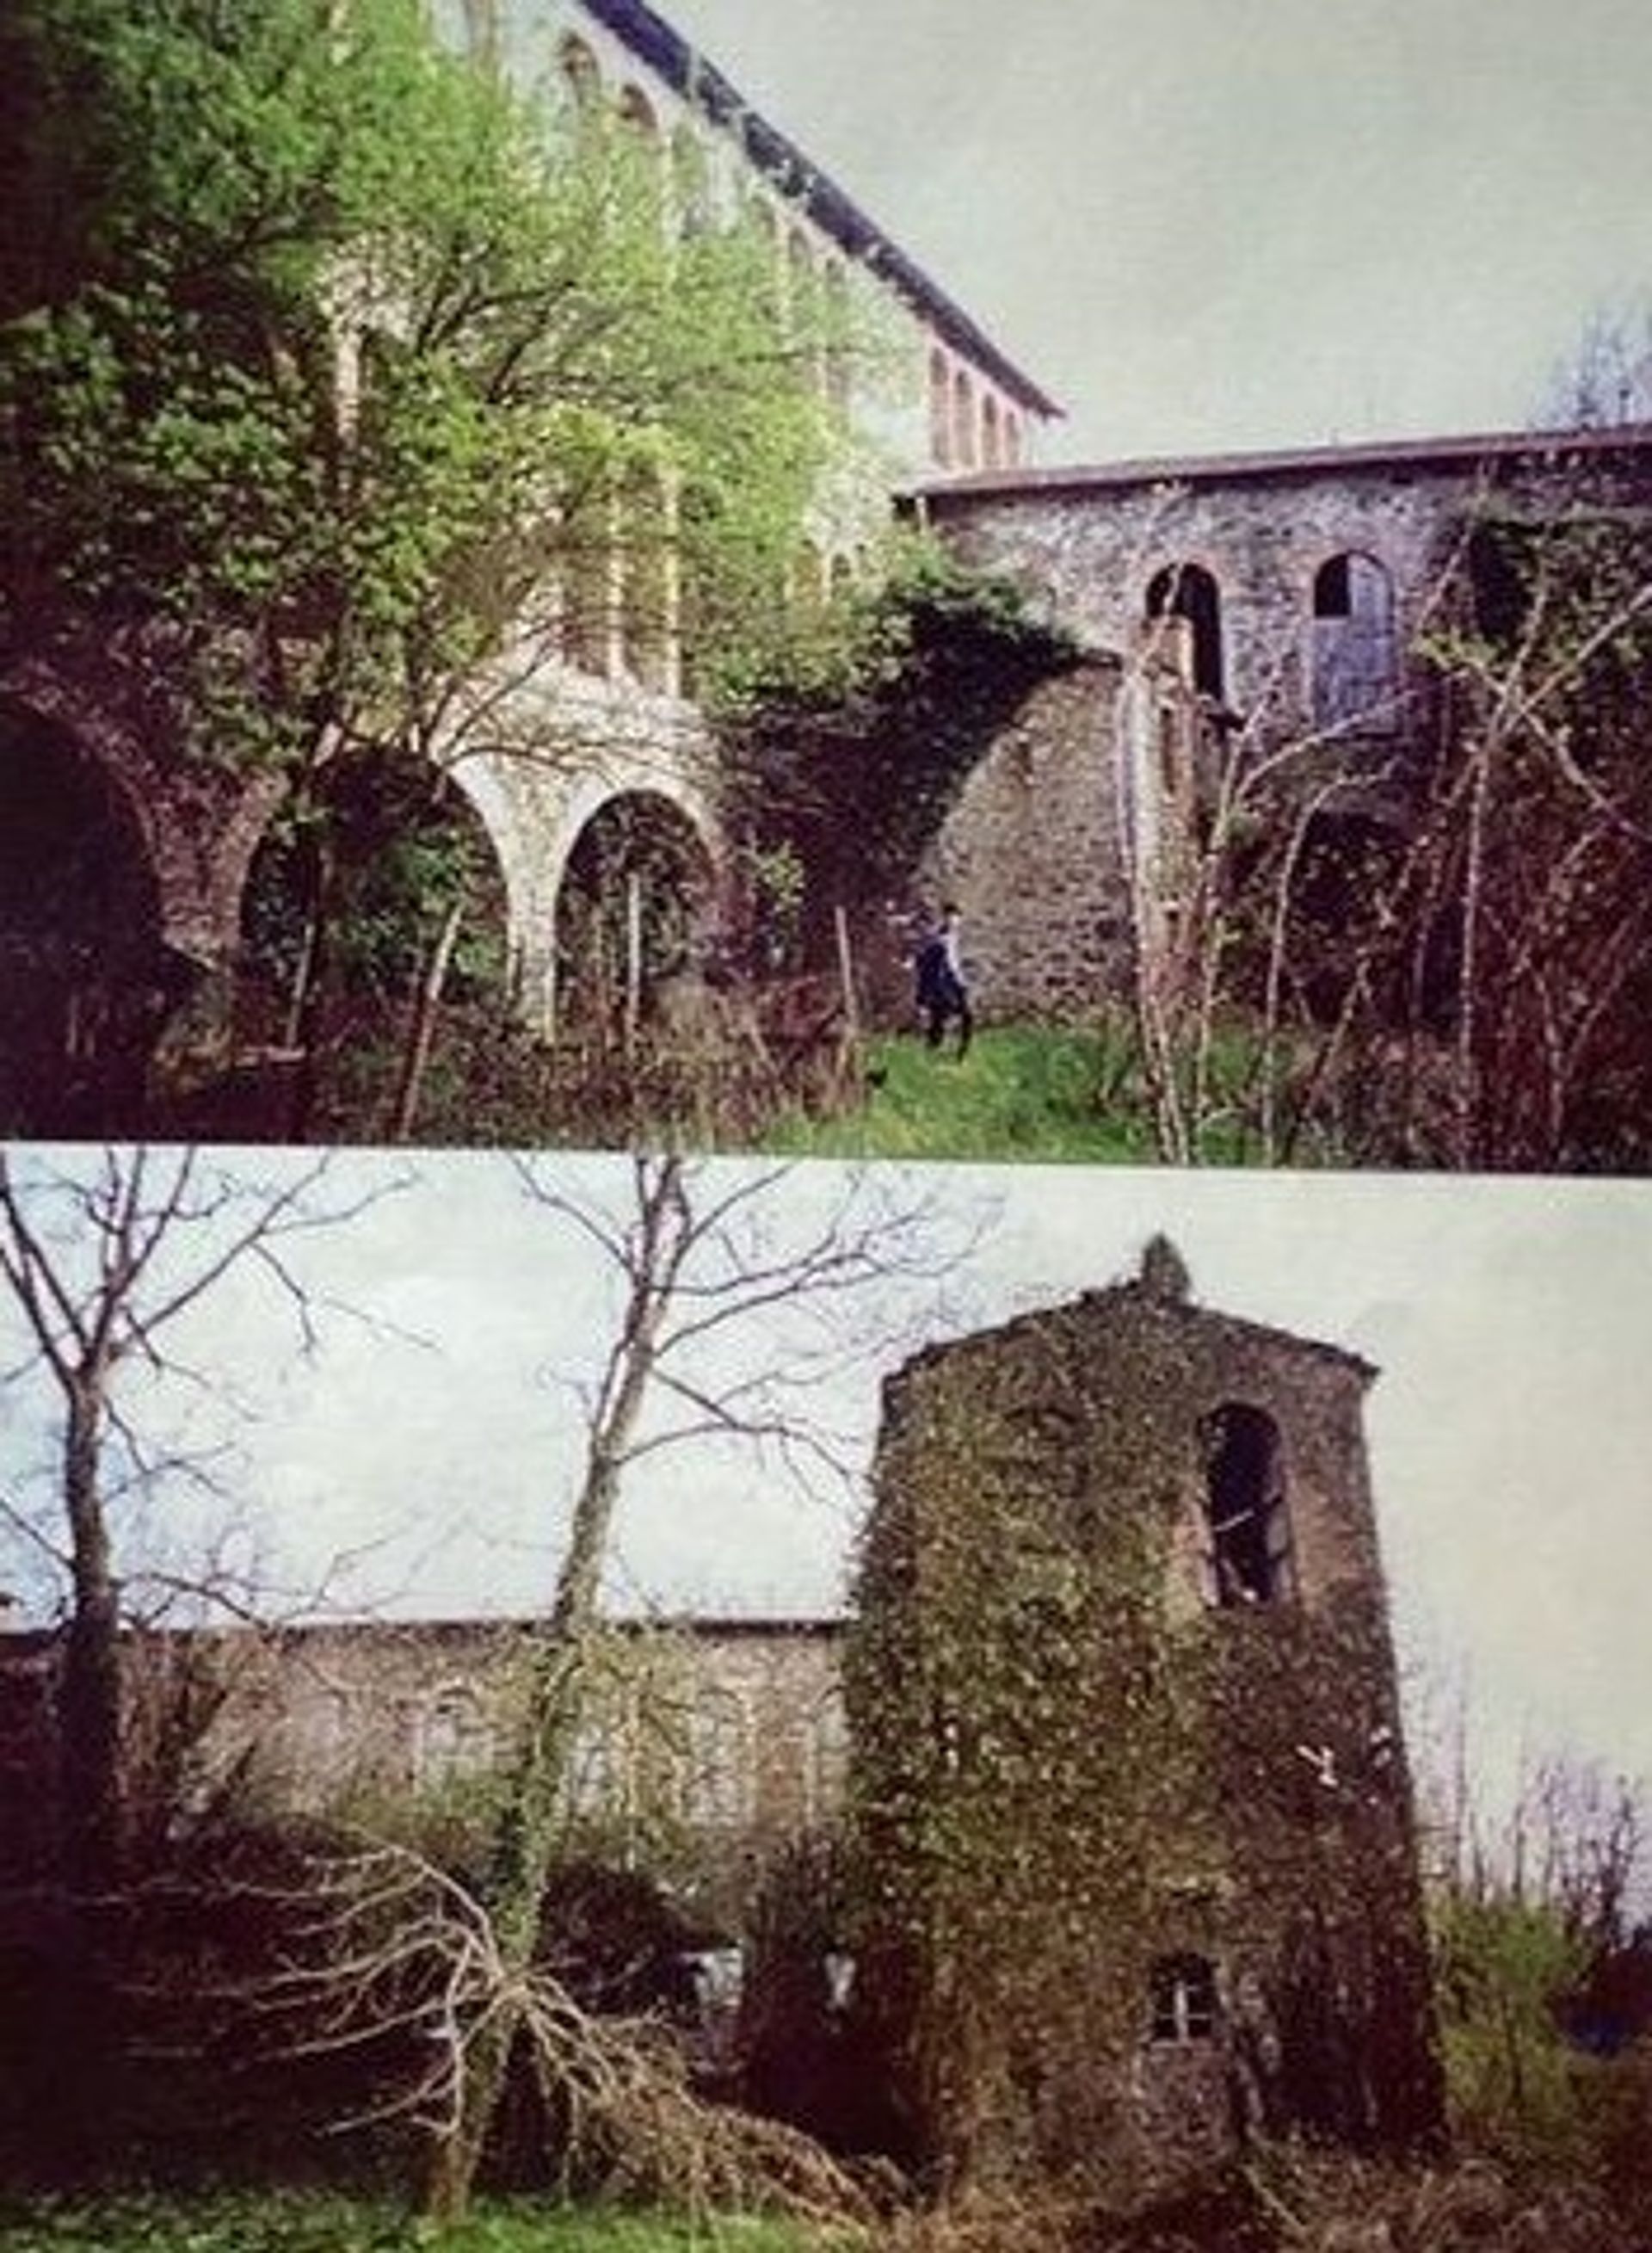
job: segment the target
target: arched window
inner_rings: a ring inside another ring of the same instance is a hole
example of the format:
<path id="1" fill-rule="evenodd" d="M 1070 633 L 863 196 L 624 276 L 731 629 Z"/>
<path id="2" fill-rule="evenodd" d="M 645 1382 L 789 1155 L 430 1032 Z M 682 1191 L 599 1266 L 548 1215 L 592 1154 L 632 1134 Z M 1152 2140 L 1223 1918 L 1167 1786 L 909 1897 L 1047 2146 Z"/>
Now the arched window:
<path id="1" fill-rule="evenodd" d="M 929 365 L 930 450 L 937 467 L 949 468 L 954 460 L 951 375 L 945 354 L 938 348 L 931 352 Z"/>
<path id="2" fill-rule="evenodd" d="M 1005 466 L 1014 469 L 1021 465 L 1023 453 L 1022 425 L 1020 416 L 1011 410 L 1006 410 L 1003 421 L 1003 452 Z"/>
<path id="3" fill-rule="evenodd" d="M 1220 1608 L 1239 1608 L 1288 1601 L 1296 1591 L 1279 1427 L 1268 1413 L 1248 1405 L 1228 1403 L 1216 1409 L 1201 1423 L 1206 1482 L 1205 1507 L 1211 1601 Z"/>
<path id="4" fill-rule="evenodd" d="M 1215 1969 L 1208 1958 L 1191 1954 L 1177 1954 L 1155 1959 L 1150 1973 L 1151 2036 L 1155 2043 L 1186 2044 L 1212 2039 L 1216 2030 L 1217 1995 Z"/>
<path id="5" fill-rule="evenodd" d="M 1146 612 L 1149 621 L 1175 617 L 1186 621 L 1191 635 L 1194 687 L 1200 693 L 1219 701 L 1224 694 L 1219 588 L 1212 574 L 1195 562 L 1178 562 L 1159 570 L 1148 585 Z"/>
<path id="6" fill-rule="evenodd" d="M 1000 412 L 997 399 L 989 393 L 983 398 L 981 414 L 981 443 L 983 465 L 989 470 L 1002 467 L 1002 449 Z"/>
<path id="7" fill-rule="evenodd" d="M 823 374 L 825 394 L 829 404 L 841 411 L 848 405 L 850 388 L 849 290 L 847 278 L 841 262 L 834 259 L 827 265 L 825 274 Z"/>
<path id="8" fill-rule="evenodd" d="M 952 383 L 952 457 L 956 465 L 964 469 L 972 469 L 978 461 L 978 442 L 975 394 L 968 375 L 961 368 L 954 373 Z"/>
<path id="9" fill-rule="evenodd" d="M 617 114 L 621 123 L 642 139 L 652 143 L 659 140 L 659 129 L 657 115 L 646 95 L 633 84 L 628 83 L 621 89 L 617 106 Z"/>
<path id="10" fill-rule="evenodd" d="M 738 1824 L 749 1818 L 753 1796 L 751 1733 L 744 1700 L 733 1690 L 709 1685 L 698 1692 L 689 1719 L 687 1773 L 683 1797 L 685 1817 L 693 1824 L 723 1826 Z"/>
<path id="11" fill-rule="evenodd" d="M 561 39 L 557 51 L 558 69 L 567 92 L 580 112 L 592 112 L 601 94 L 600 73 L 595 53 L 584 41 L 570 32 Z"/>
<path id="12" fill-rule="evenodd" d="M 416 1784 L 429 1789 L 455 1779 L 484 1772 L 491 1766 L 498 1752 L 493 1726 L 473 1691 L 463 1685 L 447 1685 L 437 1690 L 416 1712 L 415 1721 L 414 1768 Z"/>
<path id="13" fill-rule="evenodd" d="M 1377 560 L 1359 553 L 1343 553 L 1329 558 L 1316 573 L 1313 589 L 1312 697 L 1315 725 L 1324 729 L 1356 729 L 1362 732 L 1387 732 L 1398 725 L 1398 674 L 1393 586 L 1389 573 Z"/>

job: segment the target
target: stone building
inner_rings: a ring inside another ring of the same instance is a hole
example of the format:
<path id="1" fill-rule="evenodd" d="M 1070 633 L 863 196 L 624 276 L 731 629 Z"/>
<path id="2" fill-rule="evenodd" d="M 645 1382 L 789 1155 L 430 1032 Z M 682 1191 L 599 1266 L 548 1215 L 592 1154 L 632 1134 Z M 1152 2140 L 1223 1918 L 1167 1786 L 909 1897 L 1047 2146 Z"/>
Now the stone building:
<path id="1" fill-rule="evenodd" d="M 255 858 L 269 834 L 282 793 L 274 778 L 180 766 L 166 645 L 141 624 L 33 606 L 8 617 L 0 645 L 0 1124 L 24 1132 L 93 1132 L 141 1108 L 143 1069 L 157 1027 L 171 1019 L 183 1043 L 220 1047 Z M 658 153 L 670 209 L 700 225 L 749 207 L 770 236 L 783 287 L 806 277 L 832 297 L 861 291 L 881 308 L 896 339 L 896 376 L 866 382 L 848 355 L 823 357 L 819 379 L 865 442 L 862 458 L 815 500 L 799 580 L 836 585 L 888 516 L 896 485 L 935 469 L 996 469 L 1032 459 L 1055 402 L 856 203 L 644 0 L 432 0 L 432 24 L 444 42 L 555 103 L 615 116 Z M 666 876 L 644 887 L 643 909 L 673 927 L 714 920 L 723 870 L 717 755 L 692 693 L 668 536 L 635 568 L 621 539 L 593 546 L 543 604 L 555 631 L 507 652 L 452 708 L 429 753 L 448 778 L 447 812 L 485 843 L 521 1015 L 541 1030 L 555 1026 L 571 896 L 610 879 L 615 861 Z M 374 327 L 394 326 L 394 309 L 342 276 L 335 310 L 339 429 L 346 430 Z M 653 497 L 668 534 L 672 495 Z"/>
<path id="2" fill-rule="evenodd" d="M 1440 2100 L 1411 1802 L 1360 1417 L 1372 1370 L 1353 1355 L 1195 1305 L 1175 1251 L 1159 1240 L 1135 1280 L 922 1354 L 889 1383 L 846 1689 L 875 1884 L 864 1964 L 918 2153 L 945 2180 L 1159 2181 L 1222 2157 L 1254 2129 L 1303 2128 L 1370 2146 L 1426 2141 L 1439 2128 Z"/>
<path id="3" fill-rule="evenodd" d="M 244 1817 L 346 1815 L 404 1831 L 434 1824 L 450 1836 L 477 1816 L 508 1746 L 524 1685 L 525 1624 L 471 1621 L 331 1624 L 133 1637 L 126 1650 L 132 1819 L 186 1828 L 220 1810 Z M 840 1807 L 847 1745 L 838 1675 L 841 1626 L 830 1621 L 735 1620 L 614 1627 L 596 1670 L 590 1713 L 575 1751 L 567 1811 L 571 1851 L 619 1868 L 646 1867 L 667 1878 L 702 1919 L 735 1932 L 775 1851 L 825 1824 Z M 59 1639 L 38 1630 L 0 1636 L 0 1886 L 49 1873 L 56 1833 L 52 1707 Z"/>
<path id="4" fill-rule="evenodd" d="M 1428 439 L 1281 452 L 977 472 L 917 482 L 903 504 L 965 562 L 1009 574 L 1040 612 L 1128 673 L 1151 657 L 1180 671 L 1198 705 L 1198 780 L 1208 799 L 1216 773 L 1274 767 L 1277 805 L 1293 792 L 1314 797 L 1313 842 L 1332 848 L 1404 833 L 1445 715 L 1440 677 L 1421 653 L 1425 636 L 1458 621 L 1466 583 L 1484 594 L 1472 526 L 1488 508 L 1550 520 L 1582 506 L 1644 511 L 1652 499 L 1652 428 L 1634 426 L 1593 431 Z M 1012 742 L 989 752 L 979 785 L 955 810 L 931 859 L 932 881 L 957 890 L 976 942 L 982 1003 L 1000 1014 L 1071 1010 L 1071 945 L 1049 945 L 1037 904 L 1049 897 L 1059 925 L 1087 929 L 1085 1007 L 1119 987 L 1115 936 L 1131 912 L 1118 854 L 1098 848 L 1096 810 L 1115 799 L 1121 758 L 1120 729 L 1105 723 L 1051 736 L 1048 767 L 1060 778 L 1017 835 L 1004 810 L 1021 754 Z M 1173 768 L 1163 798 L 1171 818 L 1181 778 Z M 1176 912 L 1175 875 L 1161 887 L 1163 908 Z M 1008 856 L 1020 875 L 1007 889 L 1000 872 Z"/>

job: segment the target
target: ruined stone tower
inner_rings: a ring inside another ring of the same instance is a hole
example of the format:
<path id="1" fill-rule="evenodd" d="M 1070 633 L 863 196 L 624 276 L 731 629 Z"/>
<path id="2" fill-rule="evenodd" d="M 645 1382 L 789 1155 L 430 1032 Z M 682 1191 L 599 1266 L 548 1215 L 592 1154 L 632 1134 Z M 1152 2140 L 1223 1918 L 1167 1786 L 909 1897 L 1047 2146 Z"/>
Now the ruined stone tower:
<path id="1" fill-rule="evenodd" d="M 916 2152 L 944 2177 L 1146 2185 L 1188 2175 L 1258 2131 L 1295 2127 L 1364 2145 L 1413 2144 L 1436 2132 L 1440 2103 L 1408 1779 L 1360 1417 L 1371 1369 L 1349 1353 L 1195 1306 L 1179 1255 L 1156 1239 L 1135 1280 L 920 1355 L 889 1383 L 847 1685 L 872 1894 L 862 1957 Z"/>

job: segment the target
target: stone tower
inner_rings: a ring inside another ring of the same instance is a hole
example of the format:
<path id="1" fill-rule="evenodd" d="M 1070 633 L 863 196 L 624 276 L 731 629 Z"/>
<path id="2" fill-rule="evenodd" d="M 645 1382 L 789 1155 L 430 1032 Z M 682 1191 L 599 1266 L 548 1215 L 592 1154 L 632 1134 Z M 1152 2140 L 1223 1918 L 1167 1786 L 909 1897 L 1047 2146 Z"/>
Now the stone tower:
<path id="1" fill-rule="evenodd" d="M 1411 1800 L 1360 1419 L 1372 1370 L 1349 1353 L 1197 1307 L 1175 1247 L 1155 1238 L 1135 1280 L 917 1356 L 888 1384 L 847 1685 L 868 1870 L 866 1983 L 917 2154 L 944 2178 L 1146 2187 L 1195 2173 L 1258 2131 L 1295 2126 L 1367 2145 L 1426 2142 L 1439 2128 L 1440 2098 Z"/>

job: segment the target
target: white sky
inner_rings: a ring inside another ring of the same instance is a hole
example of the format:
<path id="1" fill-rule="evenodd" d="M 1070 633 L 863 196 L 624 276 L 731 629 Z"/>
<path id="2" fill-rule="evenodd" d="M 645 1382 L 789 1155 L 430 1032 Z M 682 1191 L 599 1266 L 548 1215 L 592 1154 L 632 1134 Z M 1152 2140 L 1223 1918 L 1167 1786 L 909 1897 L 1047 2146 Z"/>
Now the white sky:
<path id="1" fill-rule="evenodd" d="M 1488 1760 L 1505 1767 L 1523 1737 L 1652 1779 L 1652 1189 L 1641 1182 L 1037 1168 L 883 1168 L 877 1185 L 921 1187 L 981 1239 L 942 1303 L 932 1284 L 908 1295 L 920 1337 L 980 1325 L 1131 1272 L 1147 1236 L 1166 1229 L 1183 1250 L 1203 1303 L 1350 1348 L 1381 1366 L 1367 1411 L 1380 1532 L 1406 1650 L 1428 1657 L 1436 1685 L 1464 1671 Z M 526 1205 L 505 1161 L 480 1154 L 421 1158 L 418 1183 L 310 1250 L 313 1273 L 377 1323 L 331 1319 L 318 1360 L 297 1361 L 288 1325 L 267 1292 L 220 1292 L 184 1347 L 210 1379 L 229 1377 L 258 1408 L 227 1475 L 258 1544 L 308 1585 L 337 1552 L 368 1544 L 334 1594 L 435 1615 L 534 1608 L 547 1586 L 576 1458 L 577 1409 L 569 1386 L 603 1333 L 603 1295 L 578 1241 Z M 856 1513 L 847 1496 L 803 1497 L 777 1470 L 721 1448 L 689 1454 L 635 1490 L 624 1511 L 619 1594 L 675 1609 L 807 1615 L 840 1603 Z M 844 1175 L 819 1166 L 790 1177 L 781 1226 L 815 1217 Z M 836 1410 L 867 1447 L 877 1403 L 871 1366 L 837 1395 Z M 547 1159 L 558 1182 L 614 1193 L 623 1161 Z M 21 1492 L 23 1417 L 12 1414 L 3 1490 Z M 210 1394 L 188 1395 L 199 1429 L 215 1428 Z M 295 1161 L 279 1154 L 248 1161 L 264 1178 Z M 724 1376 L 773 1342 L 767 1327 Z M 0 1584 L 17 1577 L 0 1538 Z M 340 1185 L 369 1161 L 341 1161 Z"/>
<path id="2" fill-rule="evenodd" d="M 1098 459 L 1523 427 L 1593 314 L 1652 296 L 1652 10 L 1644 0 L 660 0 L 666 15 L 849 192 L 1070 414 L 1045 448 L 1051 458 Z"/>

